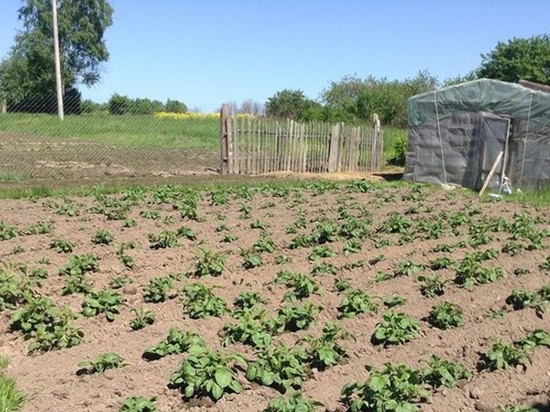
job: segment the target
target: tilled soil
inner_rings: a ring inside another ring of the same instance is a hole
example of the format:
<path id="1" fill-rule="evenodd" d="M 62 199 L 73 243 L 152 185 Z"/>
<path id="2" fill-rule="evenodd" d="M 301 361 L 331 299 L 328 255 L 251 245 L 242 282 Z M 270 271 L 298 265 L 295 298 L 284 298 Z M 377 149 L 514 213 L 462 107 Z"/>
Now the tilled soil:
<path id="1" fill-rule="evenodd" d="M 550 317 L 538 317 L 534 309 L 514 310 L 505 301 L 515 287 L 536 290 L 550 284 L 549 273 L 538 266 L 548 257 L 548 250 L 523 250 L 513 257 L 502 252 L 491 264 L 504 268 L 506 279 L 490 284 L 462 288 L 450 282 L 443 296 L 431 300 L 421 295 L 417 276 L 431 274 L 431 270 L 375 283 L 372 277 L 379 271 L 392 272 L 405 258 L 427 266 L 435 257 L 448 256 L 458 261 L 474 248 L 457 248 L 453 253 L 433 253 L 434 246 L 469 239 L 468 226 L 462 226 L 458 236 L 446 231 L 440 239 L 427 240 L 420 238 L 401 245 L 397 235 L 377 234 L 376 230 L 394 211 L 416 223 L 461 210 L 477 221 L 484 216 L 501 217 L 510 223 L 519 212 L 539 218 L 538 229 L 549 228 L 549 211 L 505 202 L 484 203 L 468 194 L 424 189 L 422 198 L 413 198 L 411 188 L 392 187 L 365 193 L 347 192 L 342 184 L 340 189 L 317 195 L 305 189 L 280 198 L 256 192 L 250 201 L 229 196 L 229 204 L 213 206 L 205 193 L 198 209 L 202 222 L 183 220 L 171 204 L 144 204 L 133 207 L 129 217 L 136 220 L 137 227 L 123 228 L 121 221 L 108 221 L 104 215 L 92 213 L 89 209 L 96 204 L 91 198 L 74 198 L 80 213 L 71 217 L 57 214 L 49 199 L 0 202 L 0 220 L 21 230 L 36 222 L 52 222 L 51 234 L 20 236 L 0 242 L 0 259 L 7 267 L 21 261 L 30 268 L 43 267 L 50 274 L 38 292 L 54 299 L 58 305 L 66 304 L 79 312 L 83 295 L 62 296 L 61 291 L 66 281 L 56 273 L 68 262 L 69 254 L 58 253 L 49 247 L 53 239 L 69 240 L 75 244 L 73 254 L 95 253 L 100 259 L 99 272 L 85 275 L 94 280 L 94 289 L 104 289 L 115 276 L 130 276 L 134 282 L 118 290 L 126 300 L 114 322 L 109 322 L 102 316 L 76 319 L 75 324 L 84 330 L 85 342 L 73 348 L 28 355 L 28 345 L 19 332 L 9 332 L 9 311 L 3 312 L 0 323 L 0 353 L 10 359 L 9 373 L 15 377 L 19 388 L 29 397 L 23 412 L 116 411 L 125 398 L 136 395 L 156 397 L 159 411 L 202 410 L 247 412 L 264 410 L 270 400 L 280 395 L 275 389 L 248 382 L 241 371 L 239 378 L 244 387 L 243 393 L 225 395 L 217 404 L 207 400 L 185 401 L 179 391 L 168 386 L 171 377 L 187 354 L 176 355 L 150 362 L 142 358 L 143 352 L 166 337 L 169 328 L 173 326 L 198 333 L 212 349 L 239 353 L 252 360 L 256 354 L 252 348 L 237 343 L 222 349 L 223 325 L 233 320 L 230 315 L 194 320 L 183 314 L 180 296 L 157 304 L 143 302 L 143 288 L 152 277 L 188 272 L 192 269 L 196 249 L 200 247 L 229 253 L 227 265 L 220 277 L 201 277 L 203 284 L 220 286 L 214 291 L 231 306 L 237 294 L 246 290 L 257 291 L 269 302 L 264 306 L 274 315 L 281 306 L 286 287 L 271 282 L 281 268 L 307 274 L 320 262 L 307 259 L 312 247 L 289 249 L 288 244 L 295 235 L 286 233 L 284 229 L 296 220 L 304 209 L 308 227 L 298 233 L 309 233 L 315 226 L 315 220 L 324 217 L 336 220 L 341 202 L 356 202 L 372 214 L 372 236 L 363 242 L 361 252 L 345 256 L 343 239 L 328 245 L 339 255 L 323 260 L 341 268 L 344 264 L 384 254 L 384 261 L 350 270 L 340 269 L 338 274 L 314 276 L 321 292 L 310 299 L 324 307 L 312 329 L 278 336 L 275 340 L 291 344 L 308 335 L 318 336 L 325 321 L 337 319 L 341 295 L 334 290 L 334 278 L 348 278 L 354 286 L 377 298 L 397 294 L 406 298 L 406 304 L 394 309 L 421 321 L 421 333 L 409 343 L 387 347 L 371 344 L 371 337 L 384 312 L 365 314 L 341 322 L 356 338 L 343 341 L 350 357 L 346 362 L 322 372 L 314 370 L 303 388 L 304 395 L 323 403 L 319 410 L 344 411 L 340 393 L 345 384 L 369 378 L 364 365 L 382 366 L 386 362 L 402 362 L 414 368 L 422 368 L 432 354 L 460 362 L 474 372 L 474 378 L 453 388 L 436 390 L 428 402 L 419 405 L 423 411 L 498 411 L 500 406 L 522 404 L 547 406 L 550 387 L 550 349 L 538 347 L 529 366 L 493 371 L 478 371 L 481 353 L 486 353 L 497 335 L 507 342 L 520 339 L 537 327 L 550 331 Z M 263 266 L 248 270 L 243 268 L 239 248 L 249 249 L 262 232 L 249 226 L 256 220 L 262 221 L 278 249 L 275 253 L 263 255 Z M 431 326 L 425 319 L 433 305 L 447 301 L 460 305 L 464 312 L 464 326 L 444 331 Z M 117 352 L 124 360 L 125 366 L 99 375 L 77 375 L 79 362 L 104 352 Z M 148 234 L 177 229 L 183 225 L 195 230 L 198 240 L 181 240 L 178 247 L 154 250 L 149 248 Z M 146 307 L 157 315 L 154 324 L 138 331 L 130 330 L 131 308 Z M 136 268 L 127 270 L 116 257 L 116 243 L 133 241 L 139 246 L 127 253 L 135 258 Z M 109 245 L 94 245 L 90 239 L 99 227 L 114 234 L 114 242 Z M 500 250 L 510 235 L 506 232 L 495 232 L 491 242 L 478 248 Z M 163 217 L 172 216 L 173 222 L 143 218 L 139 213 L 156 209 Z M 388 238 L 395 244 L 376 249 L 375 239 Z M 291 257 L 292 263 L 277 266 L 275 259 L 280 255 Z M 233 244 L 220 242 L 227 232 L 239 237 Z M 502 319 L 492 318 L 489 311 L 503 308 L 506 314 Z M 243 202 L 251 206 L 250 219 L 243 218 L 241 209 Z M 456 273 L 452 268 L 437 272 L 451 281 Z M 520 276 L 513 274 L 518 267 L 530 272 Z M 226 224 L 228 232 L 216 231 L 219 224 Z M 180 280 L 178 290 L 188 281 Z M 14 254 L 16 245 L 23 249 Z"/>

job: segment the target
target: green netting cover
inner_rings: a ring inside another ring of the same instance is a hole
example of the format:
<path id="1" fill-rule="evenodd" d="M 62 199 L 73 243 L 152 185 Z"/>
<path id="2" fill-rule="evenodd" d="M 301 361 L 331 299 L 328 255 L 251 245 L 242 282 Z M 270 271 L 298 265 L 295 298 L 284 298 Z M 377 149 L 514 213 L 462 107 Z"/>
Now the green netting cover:
<path id="1" fill-rule="evenodd" d="M 490 184 L 491 188 L 499 188 L 504 174 L 510 178 L 513 187 L 528 187 L 537 188 L 550 183 L 550 94 L 534 90 L 515 84 L 486 79 L 481 79 L 415 96 L 409 99 L 409 141 L 404 178 L 414 181 L 441 184 L 453 184 L 480 189 L 499 153 L 503 151 L 504 155 Z"/>

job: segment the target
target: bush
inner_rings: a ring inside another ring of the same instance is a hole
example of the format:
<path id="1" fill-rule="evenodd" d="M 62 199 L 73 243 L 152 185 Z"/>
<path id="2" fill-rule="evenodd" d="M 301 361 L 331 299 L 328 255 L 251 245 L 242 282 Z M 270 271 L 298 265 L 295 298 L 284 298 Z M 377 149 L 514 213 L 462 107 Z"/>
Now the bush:
<path id="1" fill-rule="evenodd" d="M 131 99 L 126 96 L 122 96 L 115 93 L 109 100 L 108 104 L 108 108 L 109 114 L 114 115 L 123 115 L 128 113 L 132 102 Z"/>
<path id="2" fill-rule="evenodd" d="M 387 160 L 388 164 L 398 166 L 404 166 L 406 161 L 406 155 L 408 147 L 408 138 L 406 132 L 397 135 L 391 147 L 391 151 L 389 156 Z"/>

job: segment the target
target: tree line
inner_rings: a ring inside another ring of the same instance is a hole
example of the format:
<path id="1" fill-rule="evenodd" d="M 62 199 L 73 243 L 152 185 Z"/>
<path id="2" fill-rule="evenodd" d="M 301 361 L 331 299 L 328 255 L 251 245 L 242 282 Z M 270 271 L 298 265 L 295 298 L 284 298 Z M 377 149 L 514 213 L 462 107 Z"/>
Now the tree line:
<path id="1" fill-rule="evenodd" d="M 441 82 L 427 71 L 421 71 L 414 77 L 403 80 L 392 80 L 384 78 L 349 76 L 333 82 L 315 99 L 305 96 L 301 90 L 280 90 L 262 104 L 249 99 L 240 104 L 229 102 L 230 113 L 245 113 L 306 121 L 347 122 L 368 122 L 375 112 L 383 124 L 401 128 L 407 126 L 407 100 L 412 96 L 444 86 L 484 77 L 513 82 L 524 79 L 550 86 L 550 36 L 546 34 L 528 38 L 517 38 L 498 43 L 492 51 L 481 56 L 481 66 L 470 73 Z M 112 114 L 150 114 L 158 111 L 187 112 L 186 104 L 176 100 L 160 101 L 148 99 L 134 99 L 116 94 L 105 104 L 82 101 L 80 88 L 93 86 L 99 82 L 109 55 L 104 35 L 113 22 L 113 9 L 108 0 L 58 0 L 58 19 L 63 88 L 66 113 L 73 114 L 107 111 Z M 22 0 L 22 7 L 17 11 L 24 28 L 15 36 L 14 44 L 6 58 L 0 62 L 0 101 L 6 105 L 7 111 L 53 113 L 57 110 L 55 88 L 52 17 L 51 0 Z"/>

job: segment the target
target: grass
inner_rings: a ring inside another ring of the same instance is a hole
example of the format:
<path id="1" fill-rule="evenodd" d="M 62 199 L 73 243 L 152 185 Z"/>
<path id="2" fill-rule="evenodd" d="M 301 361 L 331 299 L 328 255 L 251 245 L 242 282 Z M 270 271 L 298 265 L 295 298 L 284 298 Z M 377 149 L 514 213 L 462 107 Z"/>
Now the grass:
<path id="1" fill-rule="evenodd" d="M 537 191 L 527 190 L 522 193 L 515 193 L 512 195 L 503 197 L 508 201 L 516 202 L 527 205 L 538 206 L 550 206 L 550 187 L 544 187 Z"/>
<path id="2" fill-rule="evenodd" d="M 199 118 L 179 119 L 155 117 L 148 115 L 129 115 L 115 116 L 107 114 L 81 115 L 67 116 L 62 123 L 56 116 L 44 114 L 8 114 L 0 115 L 0 133 L 13 133 L 37 136 L 44 138 L 75 138 L 102 143 L 134 147 L 190 148 L 218 151 L 219 147 L 219 120 L 215 118 Z M 407 131 L 389 127 L 384 129 L 384 158 L 387 159 L 392 155 L 395 142 L 407 135 Z M 0 175 L 0 180 L 17 180 L 11 177 L 4 179 Z"/>
<path id="3" fill-rule="evenodd" d="M 5 376 L 2 369 L 6 367 L 9 362 L 7 358 L 0 356 L 0 412 L 15 412 L 21 409 L 25 399 L 23 395 L 17 390 L 14 378 Z"/>
<path id="4" fill-rule="evenodd" d="M 106 114 L 91 115 L 69 116 L 62 122 L 55 116 L 44 114 L 5 114 L 0 116 L 0 132 L 25 134 L 48 138 L 75 138 L 108 144 L 137 147 L 189 148 L 211 150 L 219 150 L 219 120 L 207 118 L 203 119 L 179 119 L 161 118 L 145 115 L 132 115 L 114 116 Z"/>

